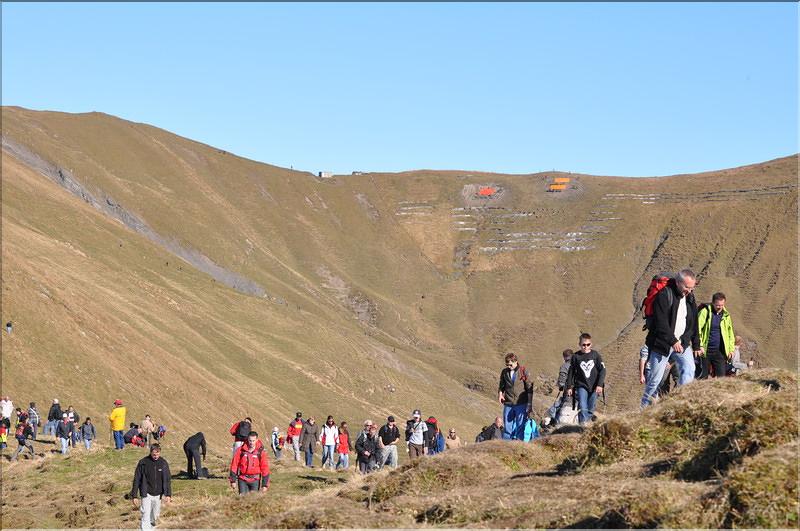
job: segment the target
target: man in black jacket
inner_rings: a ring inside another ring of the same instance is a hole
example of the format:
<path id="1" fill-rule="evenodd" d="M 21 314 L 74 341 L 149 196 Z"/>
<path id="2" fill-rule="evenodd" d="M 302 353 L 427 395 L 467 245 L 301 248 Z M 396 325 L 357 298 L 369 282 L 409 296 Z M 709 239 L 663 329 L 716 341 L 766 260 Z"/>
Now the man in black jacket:
<path id="1" fill-rule="evenodd" d="M 652 317 L 648 323 L 648 334 L 645 342 L 648 347 L 650 370 L 648 374 L 641 403 L 642 408 L 650 405 L 660 383 L 670 355 L 674 352 L 680 371 L 679 386 L 693 381 L 695 372 L 694 351 L 702 353 L 699 341 L 699 333 L 697 317 L 697 307 L 693 293 L 696 283 L 696 276 L 690 269 L 683 269 L 655 296 Z"/>
<path id="2" fill-rule="evenodd" d="M 46 435 L 49 433 L 55 437 L 55 431 L 57 424 L 61 421 L 62 417 L 62 412 L 60 404 L 58 399 L 53 399 L 53 402 L 48 412 L 47 422 L 45 425 L 44 434 Z"/>
<path id="3" fill-rule="evenodd" d="M 593 417 L 597 396 L 603 392 L 604 381 L 606 369 L 600 354 L 592 348 L 592 339 L 590 334 L 582 333 L 579 338 L 579 344 L 580 350 L 573 355 L 565 386 L 567 396 L 577 395 L 579 407 L 579 424 L 584 424 Z"/>
<path id="4" fill-rule="evenodd" d="M 189 477 L 195 479 L 207 479 L 202 475 L 201 460 L 201 449 L 202 451 L 202 459 L 206 460 L 206 441 L 202 432 L 198 432 L 186 440 L 183 447 L 188 462 L 187 467 L 187 472 Z M 194 474 L 193 471 L 193 461 L 194 463 Z"/>
<path id="5" fill-rule="evenodd" d="M 159 517 L 162 495 L 165 503 L 171 503 L 171 479 L 169 466 L 165 459 L 160 458 L 161 449 L 159 444 L 155 443 L 150 448 L 150 454 L 139 461 L 136 468 L 132 488 L 129 495 L 135 507 L 139 505 L 137 496 L 141 496 L 140 510 L 142 515 L 141 522 L 141 529 L 145 530 L 152 529 L 156 524 Z"/>

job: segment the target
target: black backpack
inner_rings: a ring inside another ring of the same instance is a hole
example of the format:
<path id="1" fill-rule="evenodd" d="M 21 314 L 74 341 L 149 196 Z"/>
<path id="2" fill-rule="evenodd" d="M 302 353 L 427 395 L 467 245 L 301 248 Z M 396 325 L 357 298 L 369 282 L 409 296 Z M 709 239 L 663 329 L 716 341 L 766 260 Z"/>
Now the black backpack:
<path id="1" fill-rule="evenodd" d="M 405 435 L 405 441 L 409 441 L 414 432 L 414 421 L 412 420 L 408 420 L 406 424 Z"/>
<path id="2" fill-rule="evenodd" d="M 476 435 L 475 441 L 476 443 L 485 441 L 487 436 L 487 432 L 490 426 L 486 426 L 481 429 L 481 430 L 477 436 Z"/>
<path id="3" fill-rule="evenodd" d="M 251 424 L 246 421 L 241 421 L 237 428 L 236 437 L 242 439 L 247 439 L 251 430 Z"/>

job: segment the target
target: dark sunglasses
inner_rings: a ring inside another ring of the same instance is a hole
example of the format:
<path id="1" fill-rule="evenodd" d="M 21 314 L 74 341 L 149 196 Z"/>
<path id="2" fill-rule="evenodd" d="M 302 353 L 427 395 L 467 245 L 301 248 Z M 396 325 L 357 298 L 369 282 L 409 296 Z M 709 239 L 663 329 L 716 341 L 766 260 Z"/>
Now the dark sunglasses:
<path id="1" fill-rule="evenodd" d="M 579 345 L 582 347 L 590 347 L 591 345 L 591 343 L 583 343 Z"/>

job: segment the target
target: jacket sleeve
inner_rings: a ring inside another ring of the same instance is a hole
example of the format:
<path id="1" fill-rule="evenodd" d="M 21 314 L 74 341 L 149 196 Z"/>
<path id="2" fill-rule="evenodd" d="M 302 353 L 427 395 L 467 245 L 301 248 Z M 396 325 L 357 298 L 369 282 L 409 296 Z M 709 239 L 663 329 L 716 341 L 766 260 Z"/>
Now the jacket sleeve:
<path id="1" fill-rule="evenodd" d="M 604 382 L 606 374 L 606 368 L 601 355 L 598 352 L 596 363 L 599 365 L 596 387 L 604 387 Z"/>
<path id="2" fill-rule="evenodd" d="M 206 458 L 206 450 L 207 450 L 205 437 L 203 435 L 203 437 L 201 440 L 201 446 L 202 454 L 204 461 Z"/>
<path id="3" fill-rule="evenodd" d="M 654 308 L 654 334 L 664 342 L 669 345 L 673 345 L 679 340 L 674 335 L 674 331 L 670 326 L 669 322 L 671 314 L 671 301 L 674 297 L 672 285 L 668 284 L 656 297 L 653 302 Z"/>
<path id="4" fill-rule="evenodd" d="M 235 436 L 238 429 L 239 423 L 240 422 L 237 422 L 233 424 L 229 431 L 231 435 Z"/>
<path id="5" fill-rule="evenodd" d="M 700 346 L 698 315 L 697 307 L 693 298 L 691 304 L 693 308 L 694 314 L 692 333 L 690 339 L 693 350 L 699 350 Z M 686 302 L 689 303 L 689 301 Z"/>
<path id="6" fill-rule="evenodd" d="M 559 375 L 557 384 L 559 388 L 559 390 L 563 390 L 566 386 L 567 379 L 570 365 L 561 363 L 562 364 L 559 370 Z"/>
<path id="7" fill-rule="evenodd" d="M 364 449 L 364 445 L 365 439 L 366 438 L 361 435 L 360 434 L 356 441 L 355 446 L 355 450 L 359 453 L 363 453 Z"/>
<path id="8" fill-rule="evenodd" d="M 267 486 L 269 480 L 270 470 L 268 456 L 266 451 L 262 451 L 260 456 L 260 460 L 259 464 L 260 468 L 260 473 L 262 477 L 262 486 Z M 266 482 L 264 481 L 266 477 Z"/>
<path id="9" fill-rule="evenodd" d="M 229 473 L 229 482 L 234 483 L 238 478 L 238 472 L 240 456 L 241 452 L 237 449 L 234 453 L 231 463 Z"/>
<path id="10" fill-rule="evenodd" d="M 162 473 L 163 474 L 162 479 L 163 491 L 164 489 L 163 496 L 172 497 L 171 484 L 171 474 L 168 463 L 165 460 Z"/>
<path id="11" fill-rule="evenodd" d="M 697 325 L 700 336 L 700 346 L 707 345 L 709 332 L 706 328 L 707 323 L 710 316 L 710 312 L 707 306 L 704 304 L 699 307 L 697 314 Z"/>
<path id="12" fill-rule="evenodd" d="M 507 369 L 503 369 L 500 374 L 498 386 L 498 392 L 504 392 L 505 388 L 504 387 L 504 377 L 506 370 Z"/>
<path id="13" fill-rule="evenodd" d="M 524 386 L 527 396 L 527 405 L 528 409 L 532 409 L 533 400 L 533 396 L 534 392 L 533 383 L 530 378 L 530 374 L 526 367 L 525 369 L 525 377 Z"/>
<path id="14" fill-rule="evenodd" d="M 130 492 L 130 498 L 136 498 L 139 493 L 142 480 L 143 472 L 143 465 L 137 464 L 135 472 L 131 491 Z"/>
<path id="15" fill-rule="evenodd" d="M 97 438 L 96 433 L 96 429 L 93 423 L 91 426 L 91 430 L 92 438 L 95 439 Z"/>

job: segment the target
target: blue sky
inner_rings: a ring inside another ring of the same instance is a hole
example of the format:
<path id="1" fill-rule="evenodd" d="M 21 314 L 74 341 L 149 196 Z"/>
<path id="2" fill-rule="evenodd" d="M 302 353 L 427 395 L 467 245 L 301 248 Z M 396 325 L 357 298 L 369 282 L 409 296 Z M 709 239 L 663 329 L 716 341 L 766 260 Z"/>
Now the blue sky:
<path id="1" fill-rule="evenodd" d="M 717 169 L 762 161 L 798 152 L 798 7 L 797 3 L 666 4 L 456 4 L 44 4 L 2 3 L 2 103 L 6 105 L 71 112 L 99 111 L 154 125 L 249 158 L 308 171 L 397 171 L 425 168 L 525 173 L 555 169 L 606 175 L 661 175 Z"/>

